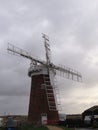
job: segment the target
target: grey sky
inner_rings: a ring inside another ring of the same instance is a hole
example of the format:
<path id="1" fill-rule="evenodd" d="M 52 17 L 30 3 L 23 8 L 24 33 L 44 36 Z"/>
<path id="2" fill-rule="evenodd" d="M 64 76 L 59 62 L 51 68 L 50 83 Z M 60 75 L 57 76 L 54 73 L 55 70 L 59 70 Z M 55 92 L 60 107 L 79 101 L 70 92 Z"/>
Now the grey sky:
<path id="1" fill-rule="evenodd" d="M 0 115 L 3 115 L 6 111 L 6 113 L 17 114 L 27 114 L 28 112 L 29 97 L 30 89 L 30 79 L 27 75 L 28 70 L 30 61 L 27 60 L 20 57 L 15 56 L 7 54 L 6 47 L 7 49 L 7 43 L 9 42 L 17 46 L 26 50 L 32 54 L 32 56 L 42 58 L 40 59 L 45 59 L 45 53 L 43 41 L 42 36 L 41 38 L 41 33 L 44 33 L 48 35 L 50 39 L 50 44 L 52 52 L 52 61 L 56 64 L 62 64 L 77 70 L 82 73 L 83 77 L 83 83 L 79 83 L 68 80 L 64 78 L 57 77 L 57 83 L 60 90 L 61 101 L 62 105 L 62 112 L 67 113 L 82 113 L 86 109 L 94 105 L 98 105 L 98 93 L 97 95 L 98 89 L 97 85 L 98 83 L 98 45 L 98 14 L 97 16 L 98 10 L 98 1 L 96 0 L 52 0 L 53 1 L 43 0 L 0 0 L 0 105 Z"/>

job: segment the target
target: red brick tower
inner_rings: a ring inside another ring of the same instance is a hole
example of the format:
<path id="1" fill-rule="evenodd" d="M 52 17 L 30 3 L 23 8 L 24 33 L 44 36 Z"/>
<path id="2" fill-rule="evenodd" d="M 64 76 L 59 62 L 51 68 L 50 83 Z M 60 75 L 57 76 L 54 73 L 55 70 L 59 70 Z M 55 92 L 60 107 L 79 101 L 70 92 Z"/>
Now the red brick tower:
<path id="1" fill-rule="evenodd" d="M 47 116 L 47 120 L 51 122 L 51 121 L 55 121 L 54 122 L 59 120 L 58 113 L 57 109 L 54 95 L 53 86 L 51 84 L 50 77 L 46 67 L 41 65 L 39 66 L 35 66 L 37 67 L 31 66 L 29 70 L 29 75 L 31 78 L 31 86 L 30 101 L 29 106 L 28 119 L 31 123 L 36 124 L 40 123 L 41 121 L 41 116 L 42 114 L 46 114 Z"/>

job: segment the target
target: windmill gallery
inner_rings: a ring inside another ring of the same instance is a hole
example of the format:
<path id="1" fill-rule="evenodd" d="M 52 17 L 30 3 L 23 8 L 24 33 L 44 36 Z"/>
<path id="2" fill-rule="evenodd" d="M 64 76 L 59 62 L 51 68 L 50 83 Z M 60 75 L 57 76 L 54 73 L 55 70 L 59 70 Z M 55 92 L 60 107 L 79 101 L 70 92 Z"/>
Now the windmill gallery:
<path id="1" fill-rule="evenodd" d="M 31 123 L 35 125 L 39 123 L 46 123 L 50 121 L 54 122 L 55 124 L 59 119 L 58 113 L 59 109 L 59 105 L 58 107 L 59 101 L 57 97 L 56 91 L 56 87 L 54 82 L 54 78 L 56 74 L 57 70 L 61 74 L 65 75 L 66 78 L 78 81 L 80 81 L 82 77 L 80 73 L 75 71 L 70 68 L 67 68 L 55 65 L 52 62 L 51 64 L 50 51 L 49 39 L 47 35 L 43 34 L 45 50 L 46 52 L 46 61 L 43 61 L 39 59 L 32 57 L 30 54 L 23 50 L 16 47 L 11 44 L 8 44 L 8 49 L 7 47 L 8 52 L 12 52 L 12 54 L 15 54 L 21 56 L 30 60 L 31 62 L 30 67 L 28 73 L 29 77 L 31 77 L 31 83 L 30 100 L 29 104 L 28 121 Z"/>

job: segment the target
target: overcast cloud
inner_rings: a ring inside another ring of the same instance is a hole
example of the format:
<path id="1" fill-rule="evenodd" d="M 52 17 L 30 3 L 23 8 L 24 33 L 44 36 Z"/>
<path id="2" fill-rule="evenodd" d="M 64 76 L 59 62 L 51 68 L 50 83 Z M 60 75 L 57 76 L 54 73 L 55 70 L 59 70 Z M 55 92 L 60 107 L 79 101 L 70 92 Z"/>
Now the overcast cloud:
<path id="1" fill-rule="evenodd" d="M 0 0 L 0 115 L 11 113 L 9 114 L 28 114 L 28 110 L 30 90 L 30 85 L 31 81 L 27 74 L 30 62 L 30 61 L 25 59 L 21 57 L 14 56 L 7 53 L 7 43 L 9 42 L 16 46 L 17 46 L 31 53 L 33 57 L 38 57 L 43 60 L 45 60 L 45 53 L 43 41 L 41 33 L 44 33 L 48 35 L 50 39 L 50 43 L 52 54 L 52 61 L 56 64 L 62 64 L 66 66 L 70 67 L 82 73 L 83 78 L 83 82 L 81 83 L 76 82 L 69 80 L 65 78 L 57 77 L 57 84 L 60 90 L 61 103 L 62 107 L 62 113 L 82 113 L 86 109 L 94 105 L 98 105 L 98 44 L 98 0 L 51 0 L 53 1 L 43 0 Z"/>

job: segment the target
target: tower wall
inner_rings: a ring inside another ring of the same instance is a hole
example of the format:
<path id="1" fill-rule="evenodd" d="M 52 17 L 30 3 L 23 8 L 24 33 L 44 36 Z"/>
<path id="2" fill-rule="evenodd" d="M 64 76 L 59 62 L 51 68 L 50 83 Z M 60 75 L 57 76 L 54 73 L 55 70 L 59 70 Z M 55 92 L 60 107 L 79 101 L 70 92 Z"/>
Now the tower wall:
<path id="1" fill-rule="evenodd" d="M 30 122 L 36 125 L 37 124 L 41 123 L 41 117 L 42 113 L 46 113 L 47 115 L 47 120 L 50 122 L 56 120 L 56 121 L 59 120 L 58 113 L 58 111 L 57 110 L 53 111 L 55 110 L 49 110 L 49 106 L 47 97 L 46 88 L 44 81 L 44 76 L 50 77 L 49 76 L 47 72 L 47 75 L 45 70 L 44 73 L 45 71 L 44 75 L 42 72 L 42 75 L 40 71 L 40 74 L 38 71 L 38 74 L 34 74 L 36 72 L 34 71 L 33 71 L 34 73 L 32 74 L 31 72 L 32 77 L 31 75 L 31 87 L 30 98 L 29 107 L 28 118 L 29 122 Z M 55 104 L 55 99 L 53 94 L 53 99 L 52 99 Z M 50 86 L 52 91 L 53 91 L 52 86 Z M 56 108 L 56 103 L 55 106 Z M 50 83 L 50 80 L 49 81 Z"/>

